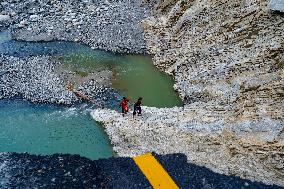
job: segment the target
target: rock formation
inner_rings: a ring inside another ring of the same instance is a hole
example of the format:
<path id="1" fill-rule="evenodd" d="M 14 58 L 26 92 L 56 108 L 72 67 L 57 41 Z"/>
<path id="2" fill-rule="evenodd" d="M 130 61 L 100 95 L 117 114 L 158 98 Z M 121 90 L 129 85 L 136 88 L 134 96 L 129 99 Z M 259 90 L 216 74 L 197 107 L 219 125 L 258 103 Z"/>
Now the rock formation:
<path id="1" fill-rule="evenodd" d="M 220 1 L 208 0 L 170 0 L 166 1 L 152 0 L 144 0 L 153 7 L 151 16 L 140 24 L 144 29 L 149 53 L 154 55 L 154 64 L 163 71 L 173 75 L 176 82 L 174 87 L 185 101 L 185 106 L 181 108 L 157 109 L 143 107 L 144 113 L 140 121 L 129 118 L 123 119 L 119 115 L 107 110 L 96 110 L 91 114 L 95 119 L 104 123 L 116 151 L 121 155 L 134 155 L 148 151 L 155 151 L 159 153 L 166 153 L 181 152 L 187 154 L 188 160 L 223 173 L 234 175 L 284 186 L 284 169 L 283 165 L 284 153 L 284 66 L 284 14 L 277 12 L 271 11 L 266 0 L 247 1 L 239 0 Z M 104 118 L 105 114 L 111 115 Z"/>
<path id="2" fill-rule="evenodd" d="M 280 0 L 270 0 L 269 3 L 269 7 L 271 10 L 284 12 L 284 1 Z"/>
<path id="3" fill-rule="evenodd" d="M 147 51 L 153 55 L 154 64 L 162 70 L 172 75 L 176 81 L 174 87 L 185 101 L 185 107 L 160 109 L 143 107 L 143 114 L 141 118 L 122 117 L 114 110 L 100 109 L 92 111 L 93 119 L 103 122 L 116 152 L 120 155 L 134 155 L 150 151 L 161 153 L 185 153 L 190 161 L 200 165 L 204 165 L 218 172 L 239 176 L 268 183 L 274 183 L 284 186 L 284 123 L 284 23 L 283 6 L 279 0 L 191 0 L 143 0 L 144 6 L 140 6 L 137 0 L 118 1 L 38 0 L 18 1 L 6 0 L 1 2 L 0 24 L 9 26 L 15 39 L 31 41 L 41 41 L 62 40 L 79 41 L 94 47 L 119 52 L 130 52 L 139 53 Z M 11 93 L 20 93 L 22 84 L 9 85 L 10 81 L 20 83 L 33 73 L 26 62 L 38 62 L 38 57 L 25 60 L 16 60 L 8 66 L 5 57 L 1 57 L 0 65 L 8 69 L 12 65 L 27 66 L 20 75 L 15 74 L 16 80 L 3 76 Z M 51 81 L 56 88 L 56 93 L 47 94 L 56 96 L 55 101 L 58 101 L 64 92 L 69 100 L 74 97 L 64 91 L 61 79 L 49 77 L 44 80 Z M 36 69 L 45 70 L 44 75 L 52 76 L 53 68 L 45 64 L 34 64 Z M 50 86 L 44 85 L 43 78 L 37 78 L 48 91 Z M 25 80 L 23 84 L 37 86 Z M 150 14 L 147 6 L 152 8 Z M 33 77 L 39 77 L 36 73 Z"/>

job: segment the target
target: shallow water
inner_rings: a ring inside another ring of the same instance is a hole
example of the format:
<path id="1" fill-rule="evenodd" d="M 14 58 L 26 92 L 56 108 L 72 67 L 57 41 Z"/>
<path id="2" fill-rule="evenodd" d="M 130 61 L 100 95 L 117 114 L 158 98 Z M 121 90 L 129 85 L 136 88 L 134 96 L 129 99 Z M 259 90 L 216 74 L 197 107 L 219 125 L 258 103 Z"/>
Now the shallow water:
<path id="1" fill-rule="evenodd" d="M 86 104 L 77 105 L 72 107 L 61 107 L 45 104 L 34 104 L 23 100 L 18 99 L 14 100 L 0 100 L 0 119 L 1 123 L 0 130 L 0 152 L 17 152 L 21 153 L 26 152 L 33 154 L 39 154 L 46 155 L 58 153 L 80 154 L 91 159 L 96 159 L 110 157 L 114 155 L 108 139 L 102 128 L 93 120 L 91 118 L 89 114 L 91 110 Z"/>
<path id="2" fill-rule="evenodd" d="M 48 154 L 61 153 L 79 154 L 92 159 L 104 158 L 112 156 L 113 152 L 107 136 L 99 124 L 92 120 L 89 114 L 92 107 L 85 104 L 75 105 L 72 107 L 60 107 L 52 105 L 42 104 L 33 104 L 23 100 L 17 99 L 15 100 L 0 100 L 0 152 L 27 152 L 33 154 L 40 154 L 44 155 Z M 11 35 L 6 31 L 0 33 L 0 54 L 5 54 L 13 56 L 22 57 L 41 55 L 49 55 L 63 62 L 63 69 L 71 70 L 81 74 L 84 77 L 93 71 L 104 70 L 112 70 L 114 78 L 112 86 L 121 94 L 128 97 L 133 103 L 139 96 L 143 96 L 143 105 L 159 107 L 167 107 L 180 106 L 182 102 L 178 95 L 173 89 L 173 81 L 171 77 L 159 71 L 152 63 L 151 57 L 144 55 L 130 55 L 116 54 L 100 50 L 93 50 L 87 46 L 78 43 L 68 42 L 23 42 L 11 40 Z M 117 109 L 118 99 L 110 97 L 113 101 L 106 102 L 108 108 Z"/>
<path id="3" fill-rule="evenodd" d="M 173 89 L 174 82 L 170 76 L 159 71 L 152 63 L 151 57 L 144 55 L 120 55 L 98 50 L 89 53 L 83 52 L 78 52 L 65 57 L 64 56 L 65 67 L 74 71 L 86 74 L 94 70 L 103 70 L 107 69 L 112 71 L 114 78 L 112 82 L 113 87 L 119 91 L 123 95 L 130 99 L 132 102 L 136 101 L 139 96 L 143 97 L 143 105 L 157 107 L 168 107 L 181 106 L 182 102 L 177 93 Z"/>

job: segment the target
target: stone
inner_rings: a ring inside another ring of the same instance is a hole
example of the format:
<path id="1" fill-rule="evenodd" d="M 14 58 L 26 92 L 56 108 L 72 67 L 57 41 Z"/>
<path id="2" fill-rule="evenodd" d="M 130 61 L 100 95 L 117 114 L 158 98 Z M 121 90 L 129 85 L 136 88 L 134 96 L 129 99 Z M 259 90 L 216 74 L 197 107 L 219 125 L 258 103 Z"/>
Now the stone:
<path id="1" fill-rule="evenodd" d="M 20 22 L 18 26 L 19 28 L 23 28 L 27 26 L 28 24 L 27 20 L 24 20 L 20 21 Z"/>
<path id="2" fill-rule="evenodd" d="M 0 23 L 2 23 L 10 21 L 10 19 L 11 19 L 9 15 L 0 15 Z"/>
<path id="3" fill-rule="evenodd" d="M 34 22 L 39 20 L 39 16 L 37 15 L 31 15 L 30 17 L 30 21 Z"/>
<path id="4" fill-rule="evenodd" d="M 282 0 L 269 0 L 269 1 L 268 5 L 270 10 L 284 12 L 284 1 Z"/>
<path id="5" fill-rule="evenodd" d="M 86 7 L 88 8 L 87 9 L 92 12 L 96 11 L 96 6 L 94 5 L 90 5 Z"/>

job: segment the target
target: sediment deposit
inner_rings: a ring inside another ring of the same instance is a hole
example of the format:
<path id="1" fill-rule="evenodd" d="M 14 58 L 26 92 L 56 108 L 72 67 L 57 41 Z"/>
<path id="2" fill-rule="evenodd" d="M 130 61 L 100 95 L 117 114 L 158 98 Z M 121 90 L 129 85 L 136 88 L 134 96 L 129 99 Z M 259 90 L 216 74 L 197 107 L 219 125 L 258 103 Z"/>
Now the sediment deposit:
<path id="1" fill-rule="evenodd" d="M 121 1 L 117 0 L 113 1 L 107 1 L 101 0 L 97 1 L 89 0 L 82 1 L 76 0 L 66 0 L 62 1 L 56 0 L 35 0 L 21 1 L 5 0 L 0 3 L 0 10 L 2 10 L 0 17 L 0 23 L 5 26 L 9 25 L 13 33 L 13 38 L 20 40 L 31 41 L 49 41 L 58 40 L 82 42 L 94 48 L 104 49 L 117 52 L 146 53 L 146 44 L 143 35 L 143 29 L 137 24 L 147 17 L 149 12 L 146 6 L 141 6 L 140 1 L 133 0 Z"/>
<path id="2" fill-rule="evenodd" d="M 71 104 L 80 100 L 72 91 L 68 90 L 67 85 L 71 83 L 74 84 L 74 90 L 79 91 L 82 95 L 88 94 L 89 99 L 103 100 L 102 98 L 111 90 L 110 87 L 112 75 L 110 71 L 94 72 L 90 73 L 88 77 L 82 77 L 74 72 L 68 71 L 63 72 L 59 69 L 62 63 L 58 62 L 47 56 L 41 56 L 21 58 L 2 55 L 0 58 L 0 71 L 1 69 L 0 78 L 1 82 L 0 89 L 0 99 L 16 97 L 21 97 L 29 100 L 33 102 L 47 102 L 61 104 Z"/>

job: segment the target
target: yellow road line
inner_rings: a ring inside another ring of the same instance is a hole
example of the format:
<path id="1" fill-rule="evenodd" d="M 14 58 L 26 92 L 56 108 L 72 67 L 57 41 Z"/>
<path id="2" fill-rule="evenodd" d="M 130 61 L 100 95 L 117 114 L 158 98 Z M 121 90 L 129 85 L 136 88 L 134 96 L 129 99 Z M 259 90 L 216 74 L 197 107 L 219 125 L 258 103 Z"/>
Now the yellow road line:
<path id="1" fill-rule="evenodd" d="M 162 166 L 155 158 L 151 153 L 148 153 L 143 155 L 135 157 L 133 159 L 137 166 L 139 167 L 142 172 L 146 177 L 154 189 L 178 189 L 178 187 Z"/>

